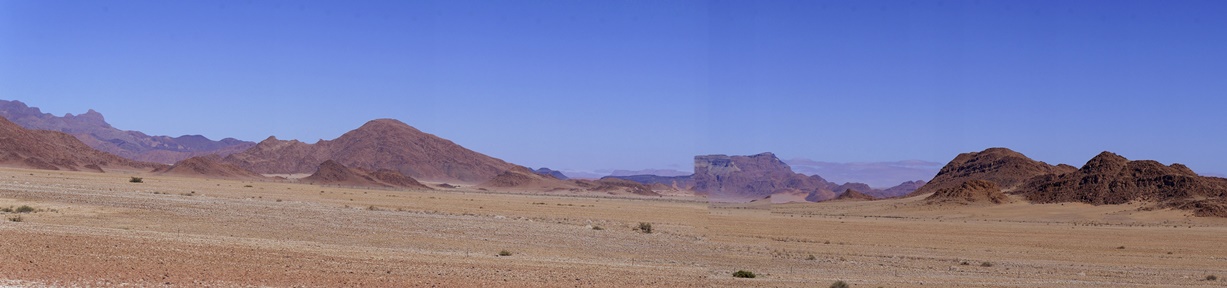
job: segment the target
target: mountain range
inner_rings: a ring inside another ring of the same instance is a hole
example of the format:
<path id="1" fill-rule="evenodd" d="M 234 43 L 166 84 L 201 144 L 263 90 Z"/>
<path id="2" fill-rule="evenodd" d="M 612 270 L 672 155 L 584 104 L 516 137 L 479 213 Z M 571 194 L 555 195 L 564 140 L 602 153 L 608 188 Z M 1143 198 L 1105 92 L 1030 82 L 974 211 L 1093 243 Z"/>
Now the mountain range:
<path id="1" fill-rule="evenodd" d="M 185 135 L 176 137 L 164 136 L 150 136 L 138 131 L 120 130 L 108 124 L 102 114 L 91 109 L 80 115 L 67 114 L 60 116 L 44 113 L 38 107 L 30 107 L 19 101 L 0 100 L 0 116 L 27 129 L 59 131 L 73 136 L 90 147 L 103 152 L 138 161 L 169 164 L 192 157 L 214 154 L 223 156 L 248 149 L 256 143 L 229 138 L 215 141 L 200 135 Z"/>

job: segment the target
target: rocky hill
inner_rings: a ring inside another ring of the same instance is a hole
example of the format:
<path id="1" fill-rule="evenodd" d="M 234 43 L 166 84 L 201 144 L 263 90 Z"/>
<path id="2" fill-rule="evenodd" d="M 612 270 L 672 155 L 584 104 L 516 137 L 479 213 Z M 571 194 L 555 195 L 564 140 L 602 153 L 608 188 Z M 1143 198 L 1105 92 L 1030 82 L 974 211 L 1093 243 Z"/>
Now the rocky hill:
<path id="1" fill-rule="evenodd" d="M 552 177 L 562 180 L 568 180 L 569 178 L 565 175 L 559 171 L 554 170 L 547 168 L 543 167 L 538 169 L 534 170 L 535 173 Z"/>
<path id="2" fill-rule="evenodd" d="M 1000 187 L 994 182 L 983 180 L 967 180 L 958 186 L 942 188 L 925 198 L 926 202 L 933 204 L 943 204 L 947 203 L 962 204 L 988 203 L 995 204 L 1000 204 L 1010 202 L 1009 197 L 1001 191 Z"/>
<path id="3" fill-rule="evenodd" d="M 1020 194 L 1025 195 L 1028 200 L 1038 203 L 1071 202 L 1080 202 L 1092 204 L 1122 204 L 1136 201 L 1155 202 L 1164 202 L 1176 200 L 1219 198 L 1227 197 L 1227 182 L 1222 178 L 1200 176 L 1184 165 L 1174 164 L 1167 166 L 1152 160 L 1131 161 L 1119 155 L 1105 151 L 1093 158 L 1078 170 L 1058 175 L 1047 175 L 1031 180 Z"/>
<path id="4" fill-rule="evenodd" d="M 271 136 L 248 150 L 225 157 L 226 162 L 260 173 L 268 174 L 297 173 L 313 173 L 320 163 L 331 160 L 348 167 L 370 170 L 389 169 L 416 179 L 445 182 L 482 183 L 513 169 L 522 167 L 467 149 L 450 141 L 421 131 L 397 120 L 389 119 L 377 119 L 369 122 L 332 140 L 322 140 L 312 145 L 295 140 L 284 141 Z M 536 174 L 524 167 L 529 173 Z"/>
<path id="5" fill-rule="evenodd" d="M 249 179 L 264 178 L 262 175 L 222 161 L 222 157 L 217 155 L 207 155 L 194 157 L 182 160 L 173 165 L 155 170 L 155 173 L 194 177 L 220 178 L 241 179 Z"/>
<path id="6" fill-rule="evenodd" d="M 848 189 L 833 200 L 856 201 L 863 201 L 876 200 L 877 198 L 873 196 L 862 193 L 852 189 Z"/>
<path id="7" fill-rule="evenodd" d="M 528 168 L 520 166 L 516 166 L 511 169 L 500 173 L 494 177 L 478 185 L 481 188 L 501 190 L 528 191 L 547 191 L 576 189 L 578 188 L 574 183 L 557 179 L 550 176 L 538 174 Z"/>
<path id="8" fill-rule="evenodd" d="M 413 189 L 430 190 L 430 188 L 411 178 L 394 171 L 384 169 L 372 172 L 357 168 L 353 168 L 347 167 L 335 161 L 329 160 L 320 164 L 315 172 L 310 176 L 300 179 L 300 182 L 313 184 L 370 187 L 409 188 Z"/>
<path id="9" fill-rule="evenodd" d="M 176 137 L 147 135 L 141 132 L 120 130 L 107 123 L 101 113 L 91 110 L 79 115 L 68 114 L 61 116 L 44 113 L 37 107 L 30 107 L 19 101 L 0 100 L 0 115 L 25 128 L 29 129 L 59 131 L 72 135 L 85 144 L 95 149 L 133 160 L 158 163 L 173 163 L 190 157 L 214 154 L 226 155 L 250 148 L 256 143 L 229 138 L 215 141 L 199 135 L 187 135 Z"/>
<path id="10" fill-rule="evenodd" d="M 6 119 L 0 118 L 0 164 L 18 167 L 52 170 L 91 171 L 104 172 L 111 169 L 149 171 L 167 166 L 167 165 L 134 161 L 96 150 L 86 145 L 71 135 L 54 131 L 26 129 Z"/>
<path id="11" fill-rule="evenodd" d="M 942 168 L 936 176 L 926 184 L 907 195 L 914 196 L 932 193 L 942 189 L 959 187 L 969 180 L 986 180 L 994 183 L 1004 191 L 1008 192 L 1014 190 L 1034 177 L 1049 174 L 1060 174 L 1077 169 L 1067 165 L 1055 166 L 1039 161 L 1035 161 L 1022 154 L 1006 148 L 990 148 L 980 152 L 964 153 L 959 155 Z"/>

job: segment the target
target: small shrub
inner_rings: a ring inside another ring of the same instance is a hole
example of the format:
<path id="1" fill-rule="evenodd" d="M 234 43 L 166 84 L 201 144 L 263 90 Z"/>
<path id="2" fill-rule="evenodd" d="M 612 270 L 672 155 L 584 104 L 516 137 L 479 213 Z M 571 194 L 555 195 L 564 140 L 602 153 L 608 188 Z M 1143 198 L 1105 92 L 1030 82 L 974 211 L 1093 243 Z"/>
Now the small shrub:
<path id="1" fill-rule="evenodd" d="M 1119 249 L 1122 250 L 1127 248 L 1124 246 L 1118 246 L 1120 247 L 1116 247 L 1116 249 Z"/>
<path id="2" fill-rule="evenodd" d="M 134 176 L 130 178 L 129 182 L 132 183 L 143 183 L 143 178 L 139 177 L 136 177 Z"/>
<path id="3" fill-rule="evenodd" d="M 8 218 L 9 221 L 14 222 L 22 222 L 23 220 L 23 219 L 20 215 Z"/>
<path id="4" fill-rule="evenodd" d="M 11 207 L 3 207 L 5 208 L 0 208 L 0 212 L 7 213 L 13 212 L 13 208 Z"/>
<path id="5" fill-rule="evenodd" d="M 243 187 L 247 188 L 251 188 L 254 186 L 250 185 L 245 185 Z"/>
<path id="6" fill-rule="evenodd" d="M 644 222 L 640 222 L 636 229 L 637 230 L 643 233 L 648 234 L 652 233 L 653 231 L 652 224 L 650 223 Z"/>
<path id="7" fill-rule="evenodd" d="M 1209 275 L 1205 277 L 1206 282 L 1207 281 L 1217 281 L 1218 279 L 1216 275 Z"/>
<path id="8" fill-rule="evenodd" d="M 849 286 L 846 282 L 842 281 L 837 281 L 828 286 L 831 288 L 848 288 Z"/>
<path id="9" fill-rule="evenodd" d="M 604 230 L 604 228 L 603 227 L 594 225 L 593 227 L 592 225 L 592 230 Z"/>
<path id="10" fill-rule="evenodd" d="M 983 267 L 992 267 L 995 265 L 990 262 L 982 262 L 980 266 Z"/>
<path id="11" fill-rule="evenodd" d="M 811 254 L 812 255 L 807 255 L 809 256 L 805 259 L 808 260 L 816 260 L 816 257 L 815 256 Z"/>
<path id="12" fill-rule="evenodd" d="M 756 275 L 752 272 L 744 270 L 738 270 L 731 275 L 736 278 L 756 278 Z"/>
<path id="13" fill-rule="evenodd" d="M 498 254 L 498 256 L 511 256 L 512 254 L 513 253 L 507 250 L 501 250 Z"/>
<path id="14" fill-rule="evenodd" d="M 967 261 L 963 261 L 959 264 L 965 266 L 967 266 L 971 264 Z"/>
<path id="15" fill-rule="evenodd" d="M 15 209 L 15 212 L 18 213 L 30 213 L 35 211 L 35 208 L 32 207 L 27 205 L 23 205 Z"/>

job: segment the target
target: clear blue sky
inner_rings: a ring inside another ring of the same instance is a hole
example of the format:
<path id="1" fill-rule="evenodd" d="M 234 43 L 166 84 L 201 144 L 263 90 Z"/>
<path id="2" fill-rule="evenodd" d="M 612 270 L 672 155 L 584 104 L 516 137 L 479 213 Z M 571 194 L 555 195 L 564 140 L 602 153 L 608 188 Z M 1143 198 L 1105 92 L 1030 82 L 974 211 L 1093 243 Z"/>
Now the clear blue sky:
<path id="1" fill-rule="evenodd" d="M 569 169 L 689 168 L 693 155 L 773 152 L 781 156 L 840 162 L 916 159 L 945 162 L 957 154 L 997 146 L 1010 147 L 1042 161 L 1080 165 L 1100 151 L 1110 150 L 1131 158 L 1185 163 L 1202 173 L 1227 173 L 1227 5 L 1227 1 L 387 1 L 0 1 L 0 98 L 21 100 L 55 114 L 100 110 L 114 126 L 159 135 L 199 134 L 258 141 L 270 135 L 307 141 L 331 139 L 373 118 L 394 118 L 472 149 L 519 164 Z"/>

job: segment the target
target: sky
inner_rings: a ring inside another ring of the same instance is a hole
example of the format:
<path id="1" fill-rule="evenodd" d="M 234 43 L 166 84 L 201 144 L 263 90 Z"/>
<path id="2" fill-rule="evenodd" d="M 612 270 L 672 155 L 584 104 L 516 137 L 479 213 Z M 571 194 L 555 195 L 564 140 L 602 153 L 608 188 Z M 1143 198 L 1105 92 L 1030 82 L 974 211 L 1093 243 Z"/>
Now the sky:
<path id="1" fill-rule="evenodd" d="M 1227 16 L 1226 1 L 105 1 L 0 1 L 0 99 L 18 100 L 58 115 L 96 109 L 115 127 L 158 135 L 200 134 L 215 139 L 230 137 L 257 142 L 269 136 L 312 142 L 336 137 L 374 118 L 393 118 L 476 151 L 522 165 L 570 170 L 662 168 L 689 171 L 695 154 L 747 155 L 770 151 L 784 159 L 800 158 L 831 162 L 920 160 L 944 163 L 961 153 L 1006 146 L 1041 161 L 1079 166 L 1101 151 L 1112 151 L 1129 158 L 1183 163 L 1204 174 L 1227 174 Z"/>

